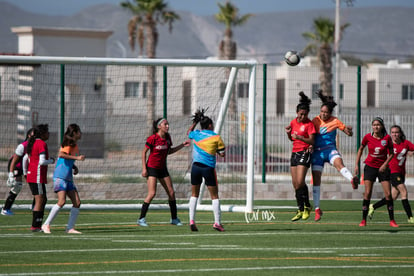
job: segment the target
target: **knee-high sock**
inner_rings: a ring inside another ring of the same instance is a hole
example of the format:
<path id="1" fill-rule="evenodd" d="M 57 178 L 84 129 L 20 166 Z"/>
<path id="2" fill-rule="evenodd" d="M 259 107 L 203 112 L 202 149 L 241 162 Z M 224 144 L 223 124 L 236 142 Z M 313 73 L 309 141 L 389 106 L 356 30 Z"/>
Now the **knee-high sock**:
<path id="1" fill-rule="evenodd" d="M 374 206 L 373 204 L 374 209 L 377 209 L 385 205 L 386 205 L 387 202 L 386 201 L 385 197 L 383 198 L 379 201 L 375 203 L 374 202 Z"/>
<path id="2" fill-rule="evenodd" d="M 394 211 L 393 200 L 391 199 L 392 200 L 387 200 L 387 206 L 389 217 L 390 220 L 394 220 Z"/>
<path id="3" fill-rule="evenodd" d="M 61 209 L 62 208 L 58 205 L 56 203 L 52 208 L 44 224 L 46 225 L 50 225 L 58 214 Z"/>
<path id="4" fill-rule="evenodd" d="M 17 196 L 18 195 L 10 191 L 5 203 L 3 209 L 10 210 Z"/>
<path id="5" fill-rule="evenodd" d="M 305 183 L 305 186 L 301 189 L 303 190 L 302 195 L 304 203 L 304 204 L 306 207 L 310 207 L 309 194 L 308 186 Z"/>
<path id="6" fill-rule="evenodd" d="M 362 219 L 365 220 L 366 220 L 368 214 L 369 208 L 370 200 L 365 200 L 364 198 L 362 205 Z"/>
<path id="7" fill-rule="evenodd" d="M 320 207 L 320 186 L 313 186 L 312 193 L 313 191 L 313 198 L 314 208 L 316 209 Z"/>
<path id="8" fill-rule="evenodd" d="M 340 172 L 344 177 L 350 181 L 352 181 L 353 177 L 352 173 L 350 172 L 348 168 L 345 167 L 341 169 Z"/>
<path id="9" fill-rule="evenodd" d="M 44 213 L 44 211 L 33 211 L 32 214 L 33 218 L 32 219 L 32 227 L 40 228 L 42 225 Z"/>
<path id="10" fill-rule="evenodd" d="M 168 202 L 169 204 L 171 216 L 172 219 L 177 219 L 177 209 L 176 200 L 173 200 Z"/>
<path id="11" fill-rule="evenodd" d="M 413 217 L 413 216 L 410 204 L 409 203 L 408 199 L 403 199 L 402 202 L 403 207 L 408 217 L 408 218 Z"/>
<path id="12" fill-rule="evenodd" d="M 190 197 L 189 206 L 189 218 L 190 222 L 193 221 L 195 221 L 196 210 L 198 197 Z"/>
<path id="13" fill-rule="evenodd" d="M 298 210 L 303 212 L 304 210 L 304 205 L 302 193 L 302 188 L 300 188 L 296 190 L 295 191 L 296 202 L 297 201 Z"/>
<path id="14" fill-rule="evenodd" d="M 148 203 L 144 202 L 141 208 L 141 211 L 139 219 L 143 218 L 145 217 L 150 205 L 150 203 Z"/>
<path id="15" fill-rule="evenodd" d="M 79 214 L 79 208 L 72 207 L 70 213 L 68 222 L 67 226 L 67 230 L 73 229 L 75 225 L 77 218 Z"/>
<path id="16" fill-rule="evenodd" d="M 213 201 L 212 199 L 212 204 L 214 215 L 215 223 L 220 224 L 221 224 L 221 210 L 220 203 L 219 199 L 214 199 Z"/>

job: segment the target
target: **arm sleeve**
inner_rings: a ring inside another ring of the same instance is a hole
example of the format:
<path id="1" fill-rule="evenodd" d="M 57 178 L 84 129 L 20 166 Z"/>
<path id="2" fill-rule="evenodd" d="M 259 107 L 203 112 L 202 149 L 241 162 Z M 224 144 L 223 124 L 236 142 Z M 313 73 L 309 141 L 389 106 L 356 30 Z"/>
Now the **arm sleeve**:
<path id="1" fill-rule="evenodd" d="M 15 154 L 21 157 L 24 155 L 24 146 L 21 144 L 19 144 L 16 149 L 15 152 Z"/>
<path id="2" fill-rule="evenodd" d="M 27 175 L 28 165 L 28 161 L 29 159 L 27 154 L 25 154 L 25 157 L 24 155 L 22 163 L 23 171 L 23 175 Z"/>
<path id="3" fill-rule="evenodd" d="M 43 153 L 42 152 L 39 156 L 39 165 L 46 165 L 53 164 L 53 161 L 55 160 L 51 159 L 46 160 L 45 156 L 46 157 L 47 156 Z"/>

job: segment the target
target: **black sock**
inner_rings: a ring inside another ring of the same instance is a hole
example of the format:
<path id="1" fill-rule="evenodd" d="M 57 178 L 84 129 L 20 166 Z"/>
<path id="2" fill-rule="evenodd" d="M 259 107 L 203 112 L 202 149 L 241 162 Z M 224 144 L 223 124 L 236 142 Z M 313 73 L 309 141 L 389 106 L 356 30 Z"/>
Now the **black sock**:
<path id="1" fill-rule="evenodd" d="M 409 203 L 408 199 L 403 199 L 402 202 L 403 207 L 408 217 L 408 218 L 413 217 L 412 211 Z"/>
<path id="2" fill-rule="evenodd" d="M 306 185 L 302 188 L 303 192 L 302 193 L 304 194 L 302 194 L 304 202 L 304 204 L 306 207 L 310 207 L 309 194 L 308 186 L 305 184 Z"/>
<path id="3" fill-rule="evenodd" d="M 366 220 L 368 214 L 369 208 L 370 200 L 365 200 L 364 198 L 362 205 L 362 219 L 365 220 Z"/>
<path id="4" fill-rule="evenodd" d="M 139 219 L 141 219 L 145 217 L 150 205 L 150 203 L 148 203 L 144 202 L 141 209 L 141 213 Z"/>
<path id="5" fill-rule="evenodd" d="M 44 211 L 33 211 L 32 226 L 32 227 L 36 227 L 39 228 L 43 225 L 42 224 L 44 213 Z"/>
<path id="6" fill-rule="evenodd" d="M 377 209 L 387 204 L 385 197 L 383 198 L 379 201 L 377 202 L 373 205 L 374 209 Z"/>
<path id="7" fill-rule="evenodd" d="M 4 206 L 3 209 L 10 210 L 15 200 L 15 199 L 17 196 L 14 192 L 13 194 L 10 190 L 9 195 L 7 198 Z"/>
<path id="8" fill-rule="evenodd" d="M 304 205 L 303 196 L 303 192 L 302 188 L 298 188 L 300 189 L 295 190 L 295 195 L 297 202 L 298 209 L 302 212 L 304 211 Z"/>
<path id="9" fill-rule="evenodd" d="M 394 215 L 393 200 L 391 199 L 392 200 L 388 200 L 386 201 L 389 217 L 390 220 L 394 220 Z"/>
<path id="10" fill-rule="evenodd" d="M 177 219 L 177 209 L 176 200 L 171 200 L 173 201 L 168 201 L 170 209 L 171 214 L 171 218 L 173 219 Z"/>

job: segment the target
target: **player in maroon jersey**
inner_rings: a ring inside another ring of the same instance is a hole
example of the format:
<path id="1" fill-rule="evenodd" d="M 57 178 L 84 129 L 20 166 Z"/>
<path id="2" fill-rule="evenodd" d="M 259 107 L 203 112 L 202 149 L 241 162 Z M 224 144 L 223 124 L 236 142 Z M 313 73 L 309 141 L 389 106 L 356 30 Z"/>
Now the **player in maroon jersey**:
<path id="1" fill-rule="evenodd" d="M 45 143 L 49 138 L 49 131 L 47 123 L 36 126 L 33 136 L 29 138 L 27 148 L 27 153 L 24 158 L 23 163 L 23 171 L 35 200 L 35 203 L 32 211 L 33 215 L 31 230 L 34 232 L 41 232 L 41 226 L 43 221 L 45 205 L 47 201 L 46 188 L 45 184 L 47 184 L 47 166 L 54 163 L 54 158 L 49 158 L 49 154 L 47 144 Z"/>
<path id="2" fill-rule="evenodd" d="M 364 183 L 365 189 L 362 207 L 362 220 L 359 226 L 366 226 L 366 220 L 368 213 L 370 201 L 372 195 L 373 185 L 377 178 L 381 184 L 383 189 L 387 204 L 391 227 L 398 227 L 394 219 L 394 215 L 393 200 L 391 195 L 390 174 L 389 164 L 394 155 L 393 150 L 393 144 L 390 136 L 388 135 L 382 118 L 377 117 L 372 120 L 372 132 L 365 135 L 362 140 L 361 145 L 358 151 L 355 166 L 355 175 L 359 175 L 359 166 L 362 154 L 365 148 L 368 147 L 368 154 L 364 162 L 365 163 L 364 172 Z"/>
<path id="3" fill-rule="evenodd" d="M 406 137 L 403 131 L 399 125 L 393 125 L 390 130 L 393 143 L 394 155 L 393 159 L 390 161 L 389 165 L 391 174 L 392 196 L 394 202 L 398 197 L 401 193 L 401 201 L 408 218 L 408 223 L 414 223 L 414 220 L 410 204 L 409 203 L 407 194 L 407 189 L 405 184 L 406 166 L 405 167 L 407 155 L 408 151 L 414 151 L 414 144 L 406 139 Z M 387 199 L 383 198 L 374 204 L 370 204 L 369 207 L 368 217 L 372 219 L 375 210 L 380 207 L 386 205 L 386 200 Z"/>
<path id="4" fill-rule="evenodd" d="M 172 141 L 168 132 L 169 130 L 169 124 L 166 118 L 160 118 L 153 122 L 153 135 L 148 137 L 144 148 L 142 152 L 142 176 L 147 178 L 148 192 L 141 209 L 141 213 L 139 218 L 137 224 L 141 226 L 148 226 L 145 218 L 152 199 L 156 196 L 157 180 L 158 179 L 168 195 L 168 200 L 171 213 L 171 219 L 170 223 L 174 225 L 181 226 L 182 224 L 180 220 L 177 216 L 177 209 L 175 195 L 171 178 L 168 171 L 166 161 L 167 155 L 175 153 L 184 147 L 190 145 L 190 141 L 186 141 L 177 146 L 172 149 Z M 147 156 L 148 150 L 150 153 L 147 160 Z"/>
<path id="5" fill-rule="evenodd" d="M 288 137 L 293 143 L 291 159 L 291 169 L 292 183 L 295 190 L 295 195 L 298 207 L 297 214 L 290 220 L 296 221 L 302 218 L 305 220 L 309 218 L 311 209 L 312 208 L 309 201 L 309 193 L 307 185 L 305 181 L 306 174 L 310 166 L 311 158 L 311 153 L 310 146 L 314 144 L 316 132 L 314 125 L 308 117 L 311 100 L 302 92 L 299 93 L 301 99 L 296 109 L 297 117 L 291 121 L 290 125 L 284 128 Z"/>

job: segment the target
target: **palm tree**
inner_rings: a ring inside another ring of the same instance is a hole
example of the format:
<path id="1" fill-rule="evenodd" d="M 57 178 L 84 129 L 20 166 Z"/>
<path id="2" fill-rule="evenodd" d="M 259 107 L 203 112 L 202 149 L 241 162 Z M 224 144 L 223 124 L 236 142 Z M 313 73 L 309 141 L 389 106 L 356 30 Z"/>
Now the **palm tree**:
<path id="1" fill-rule="evenodd" d="M 237 45 L 233 38 L 232 27 L 243 25 L 254 14 L 247 14 L 240 16 L 239 13 L 239 9 L 229 1 L 225 1 L 227 2 L 224 4 L 217 3 L 220 10 L 215 16 L 215 19 L 219 22 L 224 24 L 226 28 L 224 34 L 224 38 L 220 41 L 219 48 L 219 58 L 223 60 L 232 60 L 236 59 L 237 53 Z M 229 107 L 229 112 L 228 117 L 230 120 L 237 121 L 237 95 L 233 92 L 230 100 Z M 238 133 L 237 128 L 232 128 L 236 132 L 230 135 L 231 139 L 235 139 L 229 143 L 235 143 L 238 139 Z M 226 78 L 228 79 L 229 74 L 230 70 L 228 69 L 226 72 Z"/>
<path id="2" fill-rule="evenodd" d="M 316 54 L 318 58 L 320 66 L 320 85 L 325 94 L 331 96 L 332 94 L 332 80 L 333 76 L 332 71 L 332 48 L 335 38 L 335 23 L 329 18 L 319 17 L 313 20 L 313 26 L 314 32 L 306 32 L 302 34 L 304 38 L 311 41 L 305 48 L 303 52 L 305 54 Z M 350 24 L 346 23 L 340 27 L 340 33 L 342 37 L 343 32 Z"/>
<path id="3" fill-rule="evenodd" d="M 158 41 L 158 37 L 157 24 L 163 25 L 168 24 L 170 33 L 172 30 L 172 23 L 176 20 L 180 19 L 179 15 L 168 9 L 168 5 L 162 0 L 133 0 L 132 2 L 128 1 L 119 3 L 125 8 L 132 12 L 133 16 L 129 21 L 128 25 L 129 43 L 132 50 L 135 51 L 135 42 L 138 42 L 140 50 L 140 56 L 143 56 L 145 51 L 147 58 L 156 58 L 156 49 Z M 147 122 L 148 128 L 151 132 L 152 123 L 155 118 L 155 66 L 149 66 L 147 70 Z"/>

